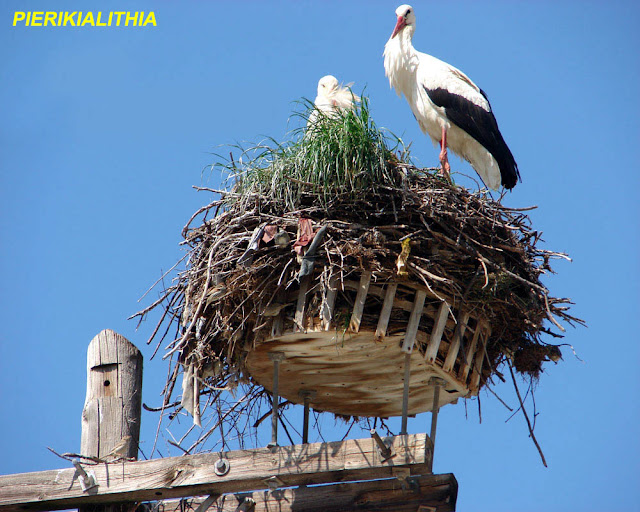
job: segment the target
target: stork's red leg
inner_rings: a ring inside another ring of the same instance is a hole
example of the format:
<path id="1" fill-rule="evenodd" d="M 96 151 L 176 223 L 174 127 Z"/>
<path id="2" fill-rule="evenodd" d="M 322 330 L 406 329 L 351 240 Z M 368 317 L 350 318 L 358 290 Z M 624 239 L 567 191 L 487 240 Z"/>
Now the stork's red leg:
<path id="1" fill-rule="evenodd" d="M 441 164 L 441 174 L 448 178 L 450 175 L 450 165 L 448 161 L 447 146 L 447 133 L 445 128 L 443 125 L 442 130 L 441 147 L 441 151 L 439 156 Z"/>

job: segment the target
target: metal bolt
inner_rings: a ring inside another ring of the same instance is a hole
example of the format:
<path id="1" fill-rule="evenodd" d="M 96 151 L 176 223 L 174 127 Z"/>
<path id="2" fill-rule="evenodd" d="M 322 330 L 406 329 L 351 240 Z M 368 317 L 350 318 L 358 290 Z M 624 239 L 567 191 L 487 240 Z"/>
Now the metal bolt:
<path id="1" fill-rule="evenodd" d="M 382 463 L 396 455 L 394 451 L 393 451 L 391 447 L 387 446 L 381 438 L 375 429 L 370 429 L 371 436 L 377 444 L 380 451 L 380 455 L 382 456 Z"/>
<path id="2" fill-rule="evenodd" d="M 225 475 L 229 472 L 230 468 L 230 464 L 228 460 L 224 458 L 222 458 L 215 462 L 214 468 L 215 474 L 219 476 L 223 476 Z"/>

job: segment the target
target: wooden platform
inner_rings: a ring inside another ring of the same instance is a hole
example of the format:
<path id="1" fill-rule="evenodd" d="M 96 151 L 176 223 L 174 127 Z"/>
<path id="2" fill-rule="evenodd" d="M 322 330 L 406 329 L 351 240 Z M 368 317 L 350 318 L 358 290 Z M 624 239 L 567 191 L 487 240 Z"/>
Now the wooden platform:
<path id="1" fill-rule="evenodd" d="M 273 390 L 273 364 L 268 356 L 268 352 L 283 352 L 285 359 L 280 363 L 279 382 L 279 394 L 295 403 L 303 403 L 299 392 L 305 390 L 316 391 L 309 404 L 316 410 L 355 416 L 387 417 L 401 415 L 405 353 L 400 349 L 404 335 L 388 336 L 376 342 L 374 332 L 344 333 L 322 331 L 302 333 L 291 333 L 261 344 L 249 354 L 246 362 L 253 379 L 269 390 Z M 433 403 L 433 388 L 430 384 L 431 377 L 440 377 L 448 381 L 440 395 L 440 405 L 455 402 L 458 398 L 467 394 L 468 390 L 435 365 L 427 363 L 420 352 L 414 351 L 411 356 L 409 415 L 431 410 Z"/>
<path id="2" fill-rule="evenodd" d="M 294 403 L 303 403 L 300 392 L 313 391 L 309 404 L 316 410 L 351 416 L 388 417 L 401 415 L 405 368 L 405 355 L 410 353 L 410 369 L 408 414 L 412 415 L 433 409 L 435 382 L 440 379 L 439 406 L 457 402 L 458 398 L 476 394 L 488 374 L 485 362 L 486 346 L 492 330 L 487 322 L 462 309 L 453 307 L 454 299 L 435 296 L 428 288 L 412 282 L 375 281 L 375 275 L 368 271 L 362 271 L 359 281 L 351 279 L 340 282 L 334 277 L 326 281 L 319 276 L 304 279 L 288 299 L 281 313 L 272 320 L 271 338 L 251 343 L 247 348 L 246 367 L 253 380 L 273 392 L 273 362 L 269 354 L 280 353 L 284 356 L 279 373 L 279 394 Z"/>

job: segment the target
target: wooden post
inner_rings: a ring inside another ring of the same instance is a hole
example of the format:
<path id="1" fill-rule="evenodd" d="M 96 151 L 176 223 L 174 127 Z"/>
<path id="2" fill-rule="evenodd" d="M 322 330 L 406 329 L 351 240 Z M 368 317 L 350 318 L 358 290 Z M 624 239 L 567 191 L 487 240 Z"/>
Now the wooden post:
<path id="1" fill-rule="evenodd" d="M 140 431 L 143 358 L 141 352 L 124 337 L 111 330 L 103 330 L 89 343 L 87 359 L 87 392 L 82 417 L 81 450 L 82 455 L 97 457 L 109 460 L 121 458 L 137 458 Z M 125 445 L 115 453 L 111 453 L 124 438 Z"/>

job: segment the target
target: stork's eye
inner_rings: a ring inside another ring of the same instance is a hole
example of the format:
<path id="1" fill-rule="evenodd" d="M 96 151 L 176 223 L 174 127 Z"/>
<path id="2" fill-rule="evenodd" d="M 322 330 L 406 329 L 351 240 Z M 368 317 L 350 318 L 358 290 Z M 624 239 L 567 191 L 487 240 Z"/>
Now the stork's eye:
<path id="1" fill-rule="evenodd" d="M 405 15 L 405 17 L 409 15 L 411 12 L 411 10 L 408 10 Z"/>

